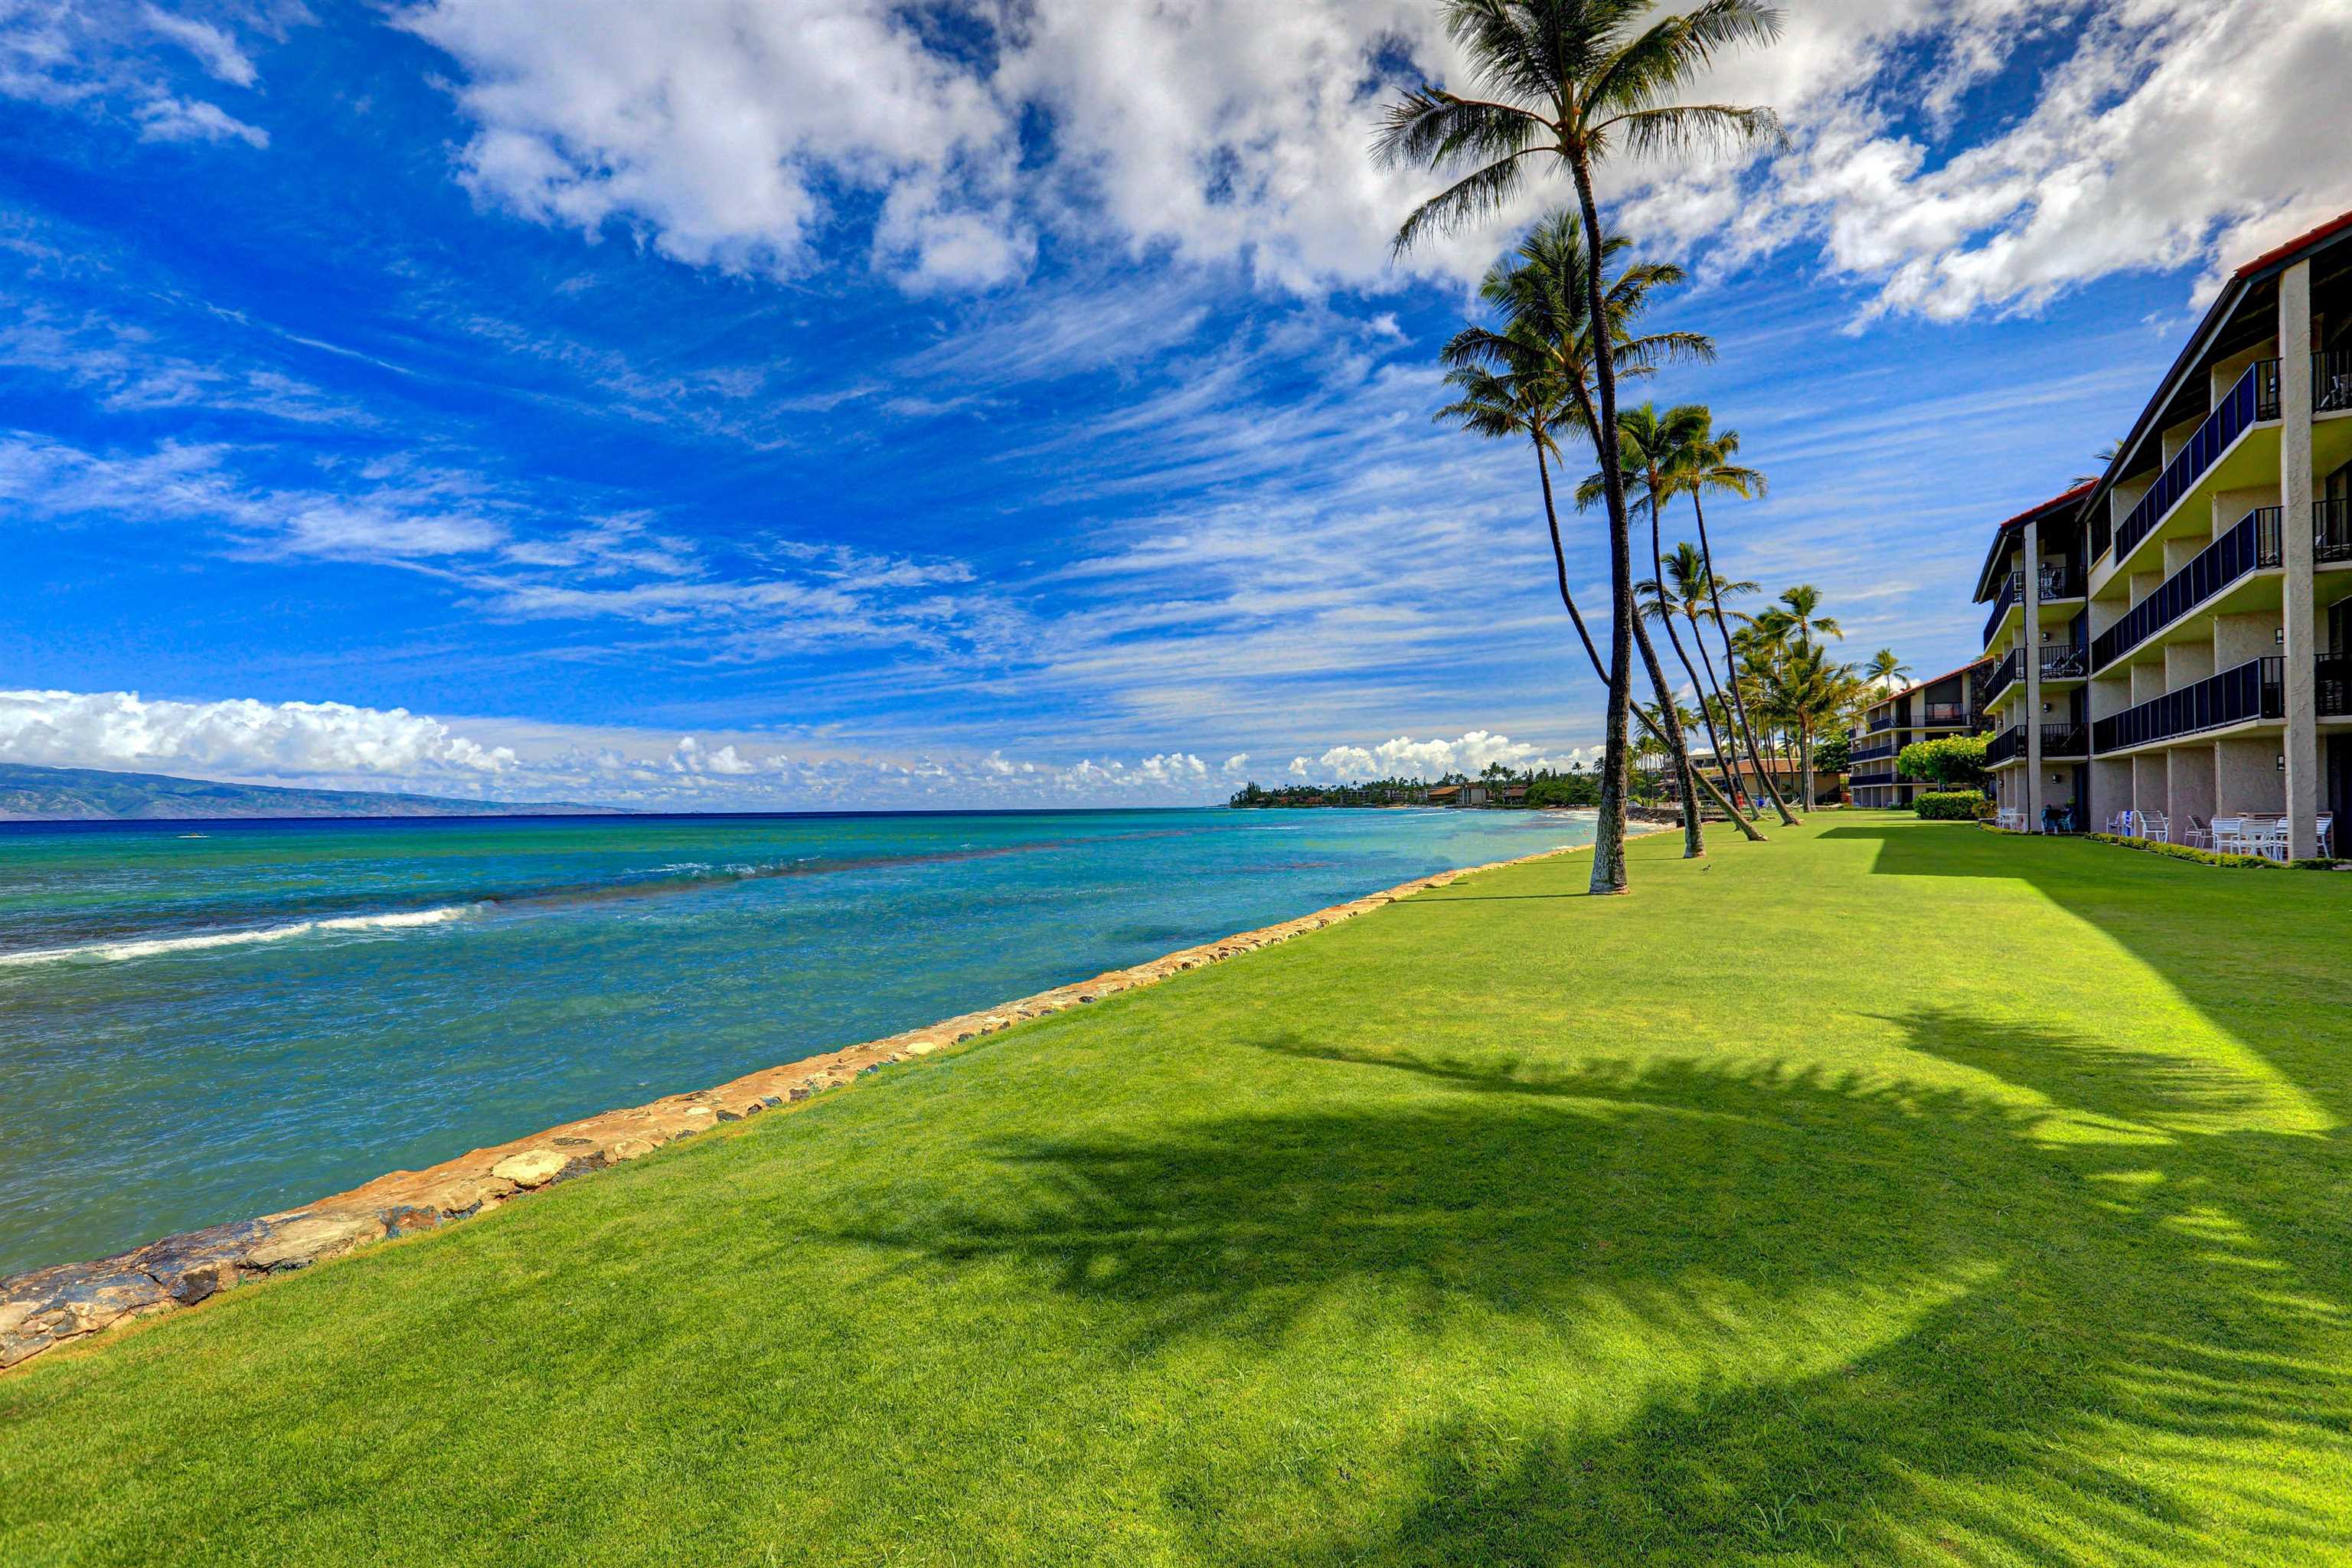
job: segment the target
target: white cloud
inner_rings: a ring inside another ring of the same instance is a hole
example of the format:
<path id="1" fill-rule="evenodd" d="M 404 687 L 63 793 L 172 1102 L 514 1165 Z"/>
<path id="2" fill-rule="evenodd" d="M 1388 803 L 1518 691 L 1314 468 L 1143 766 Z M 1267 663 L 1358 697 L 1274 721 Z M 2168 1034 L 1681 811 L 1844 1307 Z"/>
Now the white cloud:
<path id="1" fill-rule="evenodd" d="M 1792 11 L 1790 37 L 1774 52 L 1736 61 L 1703 88 L 1763 97 L 1785 110 L 1795 145 L 1761 174 L 1683 181 L 1642 195 L 1628 216 L 1632 226 L 1696 237 L 1727 224 L 1735 238 L 1724 260 L 1753 257 L 1800 240 L 1819 242 L 1830 268 L 1875 288 L 1867 314 L 1913 313 L 1951 321 L 1979 312 L 2037 309 L 2065 289 L 2116 273 L 2203 267 L 2202 295 L 2222 270 L 2352 205 L 2352 164 L 2313 151 L 2343 116 L 2341 63 L 2352 55 L 2352 11 L 2336 0 L 1833 0 Z M 2028 87 L 2025 108 L 1971 142 L 1952 134 L 1968 92 L 2029 58 L 2055 56 L 2058 63 Z M 1924 52 L 1933 60 L 1922 74 L 1895 74 Z"/>
<path id="2" fill-rule="evenodd" d="M 1454 773 L 1475 775 L 1493 764 L 1502 763 L 1517 771 L 1561 770 L 1586 760 L 1588 752 L 1579 748 L 1560 756 L 1548 755 L 1544 748 L 1482 730 L 1473 730 L 1455 739 L 1419 742 L 1401 736 L 1370 747 L 1341 745 L 1328 749 L 1311 763 L 1304 756 L 1294 760 L 1289 772 L 1300 777 L 1315 776 L 1344 783 L 1380 778 L 1406 777 L 1434 779 Z"/>
<path id="3" fill-rule="evenodd" d="M 216 79 L 245 89 L 254 86 L 258 77 L 255 66 L 230 33 L 213 24 L 165 11 L 151 4 L 144 7 L 144 17 L 150 27 L 184 47 Z"/>
<path id="4" fill-rule="evenodd" d="M 128 691 L 85 693 L 52 690 L 0 691 L 0 760 L 45 765 L 110 767 L 183 766 L 247 777 L 341 779 L 360 775 L 410 777 L 439 772 L 496 775 L 513 767 L 516 753 L 505 746 L 487 746 L 454 731 L 443 722 L 400 709 L 377 710 L 337 702 L 264 702 L 249 699 L 199 702 L 148 700 Z"/>
<path id="5" fill-rule="evenodd" d="M 171 86 L 173 72 L 157 54 L 157 40 L 167 40 L 166 55 L 184 51 L 215 81 L 247 90 L 258 85 L 258 70 L 233 32 L 220 25 L 127 0 L 0 0 L 0 97 L 25 100 L 103 120 L 127 115 L 144 141 L 237 142 L 266 148 L 268 134 L 211 101 L 184 96 Z M 276 37 L 291 22 L 310 19 L 299 4 L 249 6 L 247 21 Z"/>
<path id="6" fill-rule="evenodd" d="M 459 102 L 478 128 L 462 158 L 474 190 L 526 216 L 595 232 L 615 225 L 686 261 L 787 274 L 809 270 L 839 188 L 881 195 L 876 256 L 913 289 L 989 286 L 1026 273 L 1042 233 L 1209 265 L 1246 260 L 1263 280 L 1304 292 L 1392 281 L 1387 240 L 1427 179 L 1371 169 L 1365 148 L 1382 98 L 1418 71 L 1461 79 L 1431 0 L 1045 0 L 961 18 L 986 36 L 951 49 L 922 38 L 910 12 L 886 0 L 679 0 L 662 7 L 564 0 L 424 0 L 404 23 L 448 52 L 460 68 Z M 1820 243 L 1832 268 L 1874 286 L 1877 309 L 1946 317 L 2038 305 L 2063 289 L 2120 270 L 2221 264 L 2352 205 L 2352 165 L 2310 150 L 2341 118 L 2340 65 L 2352 52 L 2352 13 L 2336 0 L 1821 0 L 1791 10 L 1780 45 L 1728 58 L 1694 94 L 1777 105 L 1792 129 L 1793 149 L 1767 170 L 1618 169 L 1613 177 L 1638 232 L 1728 240 L 1727 258 L 1756 257 L 1799 240 Z M 1991 123 L 1971 95 L 2031 59 L 2057 58 L 2016 113 Z M 1468 278 L 1490 257 L 1499 227 L 1412 258 L 1415 269 Z M 1555 181 L 1505 217 L 1513 224 L 1563 194 Z M 1021 144 L 1024 121 L 1051 127 L 1045 152 Z"/>

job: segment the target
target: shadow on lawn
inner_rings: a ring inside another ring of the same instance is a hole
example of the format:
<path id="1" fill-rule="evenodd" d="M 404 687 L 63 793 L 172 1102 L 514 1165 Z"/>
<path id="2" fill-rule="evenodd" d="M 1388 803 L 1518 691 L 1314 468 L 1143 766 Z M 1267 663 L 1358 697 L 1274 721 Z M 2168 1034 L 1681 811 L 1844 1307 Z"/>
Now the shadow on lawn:
<path id="1" fill-rule="evenodd" d="M 1768 1066 L 1737 1072 L 1691 1060 L 1591 1061 L 1560 1073 L 1268 1039 L 1263 1048 L 1349 1072 L 1411 1075 L 1439 1089 L 1412 1110 L 1382 1096 L 1324 1112 L 1226 1117 L 1149 1143 L 1028 1141 L 1001 1152 L 1045 1195 L 1018 1215 L 972 1214 L 862 1237 L 944 1259 L 1017 1259 L 1059 1289 L 1126 1312 L 1139 1352 L 1198 1335 L 1270 1353 L 1349 1314 L 1422 1340 L 1506 1318 L 1480 1378 L 1505 1382 L 1541 1357 L 1596 1385 L 1580 1414 L 1519 1419 L 1464 1405 L 1442 1418 L 1398 1414 L 1410 1482 L 1368 1500 L 1330 1481 L 1328 1537 L 1307 1546 L 1202 1524 L 1204 1554 L 1243 1563 L 1723 1563 L 1800 1551 L 1833 1562 L 1892 1558 L 2133 1563 L 2214 1555 L 2200 1525 L 2219 1509 L 2287 1562 L 2320 1561 L 2341 1543 L 2276 1474 L 2234 1472 L 2214 1444 L 2263 1436 L 2305 1479 L 2351 1457 L 2352 1393 L 2331 1356 L 2352 1290 L 2344 1141 L 2274 1134 L 2180 1135 L 2233 1092 L 2156 1058 L 1927 1014 L 1901 1020 L 1915 1047 L 2001 1074 L 2050 1104 Z"/>

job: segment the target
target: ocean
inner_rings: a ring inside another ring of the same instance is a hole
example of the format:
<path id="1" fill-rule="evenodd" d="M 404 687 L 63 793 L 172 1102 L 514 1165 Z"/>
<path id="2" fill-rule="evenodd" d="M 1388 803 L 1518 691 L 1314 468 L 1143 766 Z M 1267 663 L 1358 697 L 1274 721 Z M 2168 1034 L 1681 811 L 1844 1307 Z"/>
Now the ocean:
<path id="1" fill-rule="evenodd" d="M 1433 871 L 1591 841 L 1591 815 L 1429 810 L 1201 811 L 0 825 L 0 1273 L 108 1255 L 175 1231 L 271 1212 L 586 1114 L 703 1087 L 1304 913 Z"/>

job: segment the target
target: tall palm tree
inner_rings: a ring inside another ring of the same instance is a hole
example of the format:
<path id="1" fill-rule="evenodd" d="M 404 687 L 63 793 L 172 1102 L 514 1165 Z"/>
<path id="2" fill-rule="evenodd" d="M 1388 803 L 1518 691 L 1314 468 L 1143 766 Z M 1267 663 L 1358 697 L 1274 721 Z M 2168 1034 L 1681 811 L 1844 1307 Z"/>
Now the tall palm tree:
<path id="1" fill-rule="evenodd" d="M 1737 431 L 1713 431 L 1711 412 L 1699 405 L 1694 422 L 1697 434 L 1671 471 L 1675 489 L 1690 498 L 1698 531 L 1700 552 L 1715 593 L 1714 619 L 1732 680 L 1730 693 L 1740 735 L 1759 773 L 1764 791 L 1784 826 L 1794 826 L 1794 819 L 1769 772 L 1764 771 L 1737 669 L 1721 599 L 1734 594 L 1734 586 L 1722 582 L 1717 572 L 1703 506 L 1708 491 L 1727 492 L 1747 499 L 1762 497 L 1769 488 L 1763 473 L 1738 462 L 1740 440 Z M 1742 584 L 1738 592 L 1757 592 L 1753 584 Z"/>
<path id="2" fill-rule="evenodd" d="M 1891 648 L 1882 648 L 1873 655 L 1862 672 L 1864 680 L 1883 690 L 1891 691 L 1898 688 L 1913 671 Z"/>
<path id="3" fill-rule="evenodd" d="M 1513 258 L 1490 268 L 1481 286 L 1480 299 L 1501 312 L 1500 330 L 1475 324 L 1454 334 L 1441 353 L 1458 398 L 1436 416 L 1489 438 L 1528 437 L 1537 459 L 1559 595 L 1596 674 L 1606 686 L 1609 674 L 1570 592 L 1549 467 L 1559 452 L 1552 433 L 1560 425 L 1583 419 L 1583 404 L 1561 398 L 1562 377 L 1581 362 L 1576 349 L 1545 334 L 1563 330 L 1575 337 L 1579 318 L 1557 308 L 1571 268 L 1560 264 L 1559 247 L 1581 244 L 1564 220 L 1556 219 L 1532 232 Z M 1678 268 L 1634 263 L 1613 280 L 1610 293 L 1622 324 L 1638 312 L 1643 294 Z M 1653 361 L 1683 352 L 1676 333 L 1624 339 L 1630 374 L 1645 374 Z M 1720 807 L 1753 840 L 1762 837 L 1738 813 L 1732 800 L 1707 787 Z M 1687 759 L 1680 733 L 1671 727 L 1658 738 L 1670 753 Z M 1696 802 L 1685 807 L 1686 841 L 1695 829 Z M 1614 236 L 1605 247 L 1612 255 L 1625 248 L 1627 242 Z M 1656 721 L 1639 715 L 1644 729 L 1657 734 Z M 1622 835 L 1623 802 L 1617 806 Z"/>
<path id="4" fill-rule="evenodd" d="M 1622 803 L 1612 818 L 1609 791 L 1620 776 L 1631 719 L 1630 638 L 1643 637 L 1633 604 L 1629 522 L 1613 455 L 1617 419 L 1614 348 L 1602 273 L 1604 232 L 1594 190 L 1594 173 L 1621 147 L 1637 156 L 1679 153 L 1703 145 L 1753 146 L 1780 139 L 1779 121 L 1769 109 L 1673 102 L 1681 89 L 1721 53 L 1745 44 L 1769 44 L 1779 36 L 1780 13 L 1754 0 L 1703 0 L 1690 10 L 1649 22 L 1657 0 L 1439 0 L 1448 31 L 1468 62 L 1473 97 L 1425 83 L 1391 105 L 1372 147 L 1377 163 L 1405 164 L 1460 176 L 1406 216 L 1394 240 L 1401 252 L 1425 236 L 1475 225 L 1496 213 L 1525 186 L 1530 160 L 1541 158 L 1570 175 L 1586 242 L 1583 295 L 1593 355 L 1595 455 L 1603 468 L 1611 548 L 1612 641 L 1601 820 L 1594 846 L 1593 892 L 1625 891 Z"/>
<path id="5" fill-rule="evenodd" d="M 1818 641 L 1820 637 L 1844 637 L 1843 627 L 1834 619 L 1818 615 L 1822 599 L 1819 590 L 1811 584 L 1801 584 L 1783 592 L 1778 602 L 1788 633 L 1795 642 L 1810 645 Z"/>
<path id="6" fill-rule="evenodd" d="M 1475 326 L 1456 334 L 1444 351 L 1448 361 L 1508 367 L 1513 374 L 1540 379 L 1544 395 L 1561 401 L 1551 416 L 1551 427 L 1595 428 L 1592 334 L 1577 294 L 1588 268 L 1580 227 L 1564 212 L 1535 225 L 1510 258 L 1482 282 L 1481 296 L 1507 323 L 1499 330 Z M 1633 329 L 1653 289 L 1682 281 L 1683 271 L 1668 263 L 1628 263 L 1604 290 L 1605 315 L 1616 358 L 1626 378 L 1650 374 L 1659 364 L 1711 356 L 1712 343 L 1701 335 L 1680 331 L 1638 333 Z M 1664 738 L 1680 777 L 1688 773 L 1687 749 L 1672 710 L 1671 689 L 1643 624 L 1614 623 L 1612 658 L 1603 685 L 1615 685 L 1628 642 L 1639 652 L 1659 699 Z M 1622 801 L 1607 792 L 1617 769 L 1605 763 L 1597 844 L 1607 844 L 1612 823 L 1622 852 Z M 1684 776 L 1685 855 L 1704 854 L 1704 837 L 1692 781 Z M 1593 886 L 1600 891 L 1622 891 L 1624 880 L 1621 852 L 1610 871 L 1597 850 Z M 1728 798 L 1718 799 L 1727 815 L 1752 840 L 1761 837 Z M 1548 519 L 1552 523 L 1556 567 L 1566 580 L 1555 515 L 1547 481 Z M 1604 263 L 1624 251 L 1631 242 L 1612 234 L 1601 242 Z"/>

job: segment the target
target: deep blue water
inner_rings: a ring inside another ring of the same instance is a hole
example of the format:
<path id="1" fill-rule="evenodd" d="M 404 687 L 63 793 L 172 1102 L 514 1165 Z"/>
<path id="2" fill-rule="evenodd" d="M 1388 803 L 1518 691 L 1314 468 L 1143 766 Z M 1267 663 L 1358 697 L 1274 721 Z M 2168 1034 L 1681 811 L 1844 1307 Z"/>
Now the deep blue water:
<path id="1" fill-rule="evenodd" d="M 1591 816 L 1490 811 L 1193 811 L 0 826 L 0 1272 L 112 1253 L 173 1231 L 272 1211 L 604 1109 L 643 1102 L 1055 985 L 1449 868 L 1591 841 Z"/>

